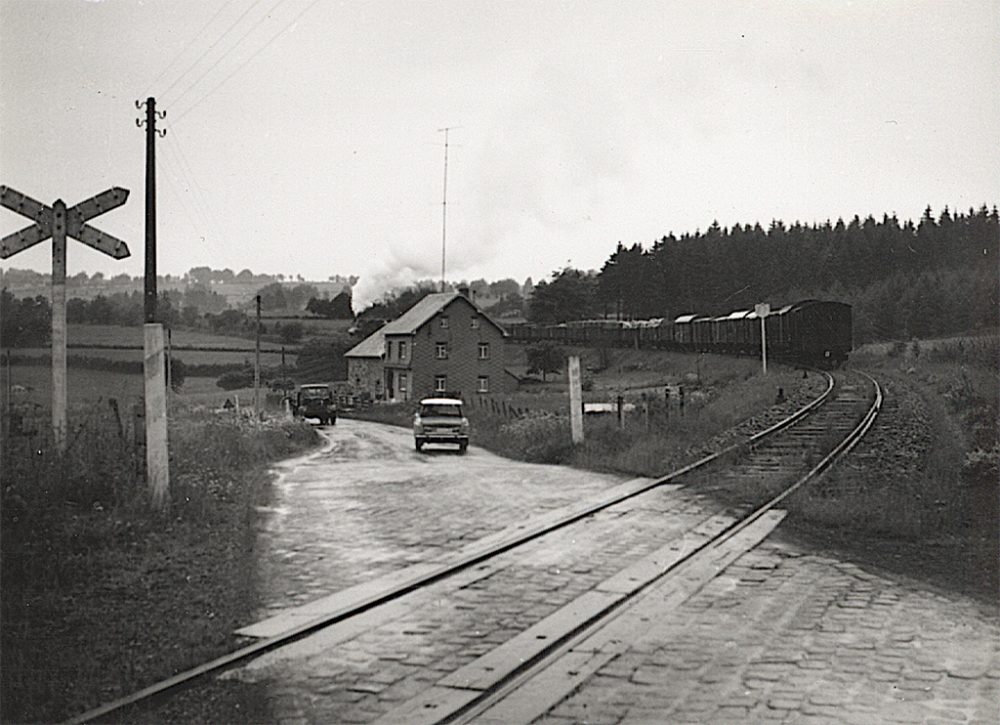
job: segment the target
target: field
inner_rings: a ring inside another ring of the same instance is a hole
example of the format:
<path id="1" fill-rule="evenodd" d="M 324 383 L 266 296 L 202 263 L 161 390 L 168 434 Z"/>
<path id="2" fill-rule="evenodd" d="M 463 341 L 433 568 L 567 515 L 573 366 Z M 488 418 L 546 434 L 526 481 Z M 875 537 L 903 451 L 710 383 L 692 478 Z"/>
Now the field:
<path id="1" fill-rule="evenodd" d="M 284 317 L 269 317 L 263 316 L 262 322 L 268 330 L 272 330 L 275 322 L 279 322 L 283 325 L 297 323 L 301 325 L 306 337 L 318 335 L 344 333 L 353 325 L 353 320 L 347 320 L 316 318 Z"/>
<path id="2" fill-rule="evenodd" d="M 67 341 L 69 346 L 106 346 L 110 345 L 142 348 L 143 344 L 143 328 L 106 325 L 81 325 L 69 324 L 67 328 Z M 171 333 L 173 347 L 225 348 L 239 350 L 253 349 L 255 343 L 252 339 L 187 330 L 176 330 Z M 271 350 L 280 352 L 281 344 L 262 342 L 262 350 Z"/>

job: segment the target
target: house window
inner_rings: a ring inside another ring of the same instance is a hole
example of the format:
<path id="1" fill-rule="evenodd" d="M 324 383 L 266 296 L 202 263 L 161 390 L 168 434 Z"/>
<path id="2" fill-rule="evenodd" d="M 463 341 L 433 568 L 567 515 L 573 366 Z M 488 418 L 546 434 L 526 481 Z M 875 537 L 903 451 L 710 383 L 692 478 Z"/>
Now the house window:
<path id="1" fill-rule="evenodd" d="M 448 359 L 448 348 L 447 343 L 436 343 L 436 359 Z"/>
<path id="2" fill-rule="evenodd" d="M 398 348 L 399 360 L 406 360 L 407 356 L 407 343 L 404 341 L 400 341 L 398 344 Z"/>
<path id="3" fill-rule="evenodd" d="M 399 382 L 398 386 L 400 393 L 404 393 L 407 389 L 407 373 L 399 373 Z"/>
<path id="4" fill-rule="evenodd" d="M 447 389 L 447 379 L 445 375 L 436 375 L 434 378 L 434 388 L 435 392 L 445 392 Z"/>
<path id="5" fill-rule="evenodd" d="M 386 339 L 386 350 L 385 354 L 386 360 L 391 360 L 392 346 L 392 342 Z"/>
<path id="6" fill-rule="evenodd" d="M 478 343 L 478 359 L 483 360 L 489 359 L 490 356 L 489 343 Z"/>
<path id="7" fill-rule="evenodd" d="M 489 376 L 479 376 L 478 379 L 477 392 L 482 393 L 489 393 Z"/>
<path id="8" fill-rule="evenodd" d="M 479 329 L 480 325 L 480 321 L 478 317 L 472 317 L 470 323 L 471 330 L 472 329 Z"/>
<path id="9" fill-rule="evenodd" d="M 443 329 L 449 329 L 449 320 L 448 316 L 442 315 L 440 319 L 440 327 Z"/>

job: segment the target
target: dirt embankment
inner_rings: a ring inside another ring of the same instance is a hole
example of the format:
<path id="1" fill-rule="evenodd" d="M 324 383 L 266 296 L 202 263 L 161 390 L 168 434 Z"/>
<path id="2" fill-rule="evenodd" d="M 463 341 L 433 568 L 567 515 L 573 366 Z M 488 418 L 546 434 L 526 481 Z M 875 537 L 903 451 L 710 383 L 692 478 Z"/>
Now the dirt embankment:
<path id="1" fill-rule="evenodd" d="M 874 428 L 847 460 L 831 471 L 818 487 L 797 496 L 789 503 L 793 514 L 783 528 L 801 542 L 827 549 L 844 558 L 907 576 L 949 592 L 970 595 L 996 606 L 996 593 L 1000 584 L 1000 562 L 997 545 L 1000 540 L 1000 488 L 994 462 L 981 465 L 980 459 L 991 455 L 978 446 L 983 440 L 996 439 L 996 416 L 968 411 L 995 397 L 995 383 L 984 377 L 985 391 L 957 366 L 936 366 L 919 369 L 884 366 L 873 372 L 885 387 L 885 403 Z"/>

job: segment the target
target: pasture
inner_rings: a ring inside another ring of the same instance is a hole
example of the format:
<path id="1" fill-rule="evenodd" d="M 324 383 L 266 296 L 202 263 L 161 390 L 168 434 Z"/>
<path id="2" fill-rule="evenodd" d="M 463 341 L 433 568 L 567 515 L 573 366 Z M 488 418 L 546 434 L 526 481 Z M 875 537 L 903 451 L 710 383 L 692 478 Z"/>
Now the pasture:
<path id="1" fill-rule="evenodd" d="M 143 344 L 143 326 L 128 327 L 111 325 L 94 325 L 68 324 L 67 329 L 67 342 L 70 347 L 83 346 L 93 346 L 97 347 L 114 346 L 142 348 Z M 206 332 L 182 329 L 178 329 L 171 332 L 172 346 L 177 347 L 210 348 L 222 348 L 238 350 L 254 349 L 254 340 L 248 338 L 214 334 Z M 269 342 L 262 342 L 261 349 L 280 352 L 281 344 Z"/>

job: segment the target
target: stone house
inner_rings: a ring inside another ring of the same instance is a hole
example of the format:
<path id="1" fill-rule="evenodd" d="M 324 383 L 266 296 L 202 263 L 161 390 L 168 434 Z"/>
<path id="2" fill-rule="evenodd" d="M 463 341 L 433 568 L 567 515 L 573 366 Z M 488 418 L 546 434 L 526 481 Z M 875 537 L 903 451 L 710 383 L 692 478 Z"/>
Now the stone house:
<path id="1" fill-rule="evenodd" d="M 381 328 L 344 354 L 347 364 L 347 379 L 351 392 L 356 395 L 367 395 L 376 400 L 381 399 L 384 392 L 383 381 L 383 356 L 385 348 L 384 336 Z"/>
<path id="2" fill-rule="evenodd" d="M 465 288 L 457 292 L 430 294 L 380 330 L 384 340 L 382 363 L 382 388 L 388 400 L 408 400 L 446 393 L 459 395 L 468 400 L 473 396 L 511 392 L 517 388 L 516 378 L 505 369 L 505 331 L 471 301 Z"/>

